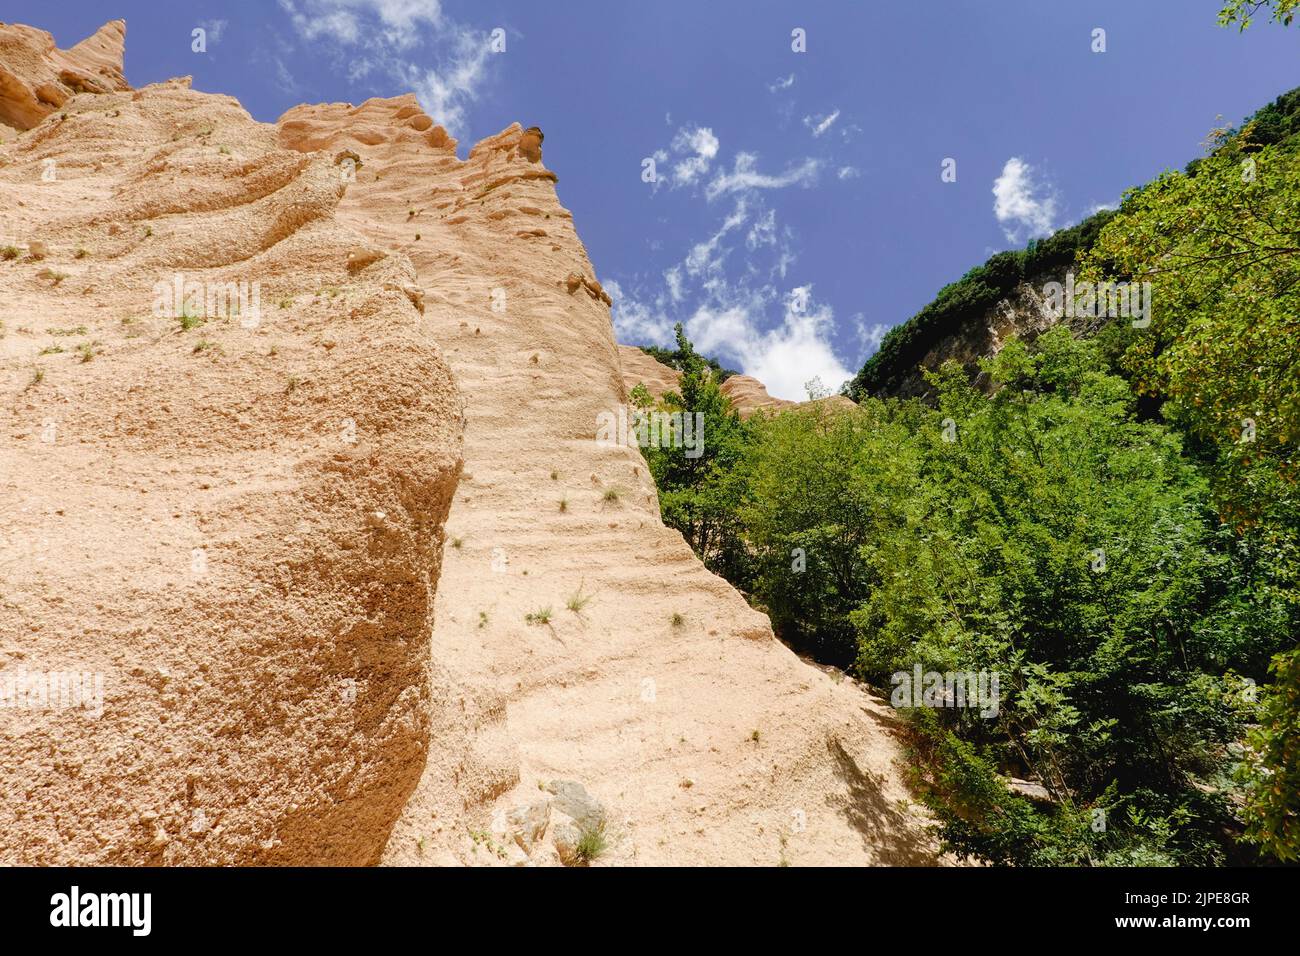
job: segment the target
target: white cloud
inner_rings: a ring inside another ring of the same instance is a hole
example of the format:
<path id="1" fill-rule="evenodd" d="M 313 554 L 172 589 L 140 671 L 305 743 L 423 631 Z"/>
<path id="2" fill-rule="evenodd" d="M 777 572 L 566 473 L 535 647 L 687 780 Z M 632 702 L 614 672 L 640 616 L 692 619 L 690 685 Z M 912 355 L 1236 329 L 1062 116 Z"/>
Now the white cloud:
<path id="1" fill-rule="evenodd" d="M 837 121 L 840 115 L 840 111 L 837 107 L 831 113 L 820 116 L 807 115 L 803 119 L 804 125 L 810 129 L 814 137 L 820 137 Z"/>
<path id="2" fill-rule="evenodd" d="M 441 68 L 425 69 L 411 63 L 402 64 L 402 75 L 414 91 L 421 104 L 431 117 L 450 131 L 460 128 L 464 122 L 466 109 L 477 96 L 477 90 L 484 77 L 490 53 L 486 36 L 470 31 L 463 31 L 457 34 L 453 48 Z"/>
<path id="3" fill-rule="evenodd" d="M 603 288 L 609 293 L 612 304 L 611 310 L 618 342 L 631 344 L 669 344 L 673 339 L 673 322 L 652 306 L 627 294 L 616 280 L 609 280 L 603 283 Z"/>
<path id="4" fill-rule="evenodd" d="M 704 273 L 720 271 L 728 250 L 718 251 L 721 242 L 727 234 L 744 225 L 748 217 L 746 205 L 742 200 L 737 202 L 733 211 L 722 224 L 718 231 L 705 241 L 693 246 L 684 263 L 688 276 L 698 276 Z"/>
<path id="5" fill-rule="evenodd" d="M 466 112 L 486 78 L 490 52 L 487 33 L 453 22 L 444 16 L 441 0 L 278 0 L 298 35 L 307 41 L 334 45 L 339 51 L 348 78 L 352 83 L 370 76 L 377 68 L 411 89 L 432 118 L 454 134 L 465 121 Z"/>
<path id="6" fill-rule="evenodd" d="M 224 19 L 212 19 L 214 20 L 199 21 L 198 25 L 205 30 L 207 43 L 212 44 L 219 43 L 223 35 L 228 24 L 228 20 Z"/>
<path id="7" fill-rule="evenodd" d="M 672 302 L 680 302 L 683 298 L 683 284 L 681 266 L 674 266 L 664 271 L 664 277 Z"/>
<path id="8" fill-rule="evenodd" d="M 776 244 L 775 210 L 769 209 L 761 216 L 756 219 L 749 231 L 746 238 L 746 245 L 752 252 L 760 246 Z"/>
<path id="9" fill-rule="evenodd" d="M 841 180 L 860 177 L 861 173 L 856 167 L 850 166 L 844 166 L 839 168 L 836 175 Z"/>
<path id="10" fill-rule="evenodd" d="M 779 175 L 762 174 L 756 171 L 757 158 L 754 154 L 743 152 L 736 154 L 731 173 L 721 173 L 712 180 L 706 189 L 706 198 L 711 201 L 728 192 L 781 188 L 792 185 L 809 186 L 815 180 L 820 165 L 817 160 L 809 158 Z"/>
<path id="11" fill-rule="evenodd" d="M 689 185 L 708 172 L 713 159 L 717 156 L 720 143 L 711 128 L 697 127 L 690 129 L 684 127 L 678 131 L 671 144 L 674 152 L 689 154 L 678 162 L 673 171 L 673 186 Z"/>
<path id="12" fill-rule="evenodd" d="M 885 336 L 889 330 L 889 326 L 879 323 L 867 324 L 864 317 L 860 312 L 853 316 L 855 332 L 860 346 L 863 351 L 863 360 L 878 350 Z"/>
<path id="13" fill-rule="evenodd" d="M 350 44 L 369 39 L 372 21 L 377 20 L 387 45 L 399 48 L 407 47 L 416 38 L 412 35 L 421 22 L 435 27 L 442 23 L 441 0 L 280 0 L 280 5 L 289 15 L 298 33 L 307 39 L 329 37 L 342 44 Z"/>
<path id="14" fill-rule="evenodd" d="M 701 353 L 717 355 L 738 361 L 742 371 L 762 382 L 772 396 L 797 401 L 808 398 L 805 383 L 816 377 L 834 392 L 853 375 L 836 357 L 828 336 L 834 327 L 832 310 L 826 305 L 814 309 L 808 299 L 803 311 L 796 312 L 791 304 L 801 297 L 793 295 L 785 299 L 784 317 L 778 326 L 765 330 L 759 328 L 754 319 L 771 297 L 756 296 L 721 306 L 702 306 L 685 324 L 686 332 Z M 811 287 L 802 287 L 798 292 L 809 293 Z"/>
<path id="15" fill-rule="evenodd" d="M 774 93 L 788 89 L 795 83 L 795 74 L 791 73 L 786 78 L 778 78 L 772 83 L 768 85 L 769 91 Z"/>
<path id="16" fill-rule="evenodd" d="M 1008 239 L 1013 242 L 1018 241 L 1026 235 L 1033 236 L 1049 235 L 1053 231 L 1056 212 L 1056 197 L 1042 184 L 1036 181 L 1033 168 L 1017 156 L 1007 160 L 1001 173 L 994 182 L 992 191 L 995 197 L 994 212 Z"/>

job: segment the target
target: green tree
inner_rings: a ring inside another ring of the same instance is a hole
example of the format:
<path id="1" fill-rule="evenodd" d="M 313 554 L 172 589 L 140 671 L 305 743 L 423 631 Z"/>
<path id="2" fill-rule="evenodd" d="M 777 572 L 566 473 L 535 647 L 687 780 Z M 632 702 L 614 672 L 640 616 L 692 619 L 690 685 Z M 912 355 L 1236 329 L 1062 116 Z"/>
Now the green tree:
<path id="1" fill-rule="evenodd" d="M 709 568 L 740 584 L 746 579 L 748 560 L 741 536 L 739 512 L 745 493 L 745 476 L 739 466 L 746 453 L 749 431 L 719 387 L 717 376 L 692 346 L 679 322 L 675 328 L 678 361 L 682 372 L 678 392 L 666 393 L 653 411 L 698 416 L 692 447 L 679 435 L 667 445 L 646 448 L 645 456 L 659 491 L 661 515 L 665 523 L 679 530 Z"/>
<path id="2" fill-rule="evenodd" d="M 1242 32 L 1248 28 L 1254 17 L 1265 11 L 1272 20 L 1288 26 L 1294 20 L 1296 8 L 1300 7 L 1300 0 L 1228 0 L 1219 12 L 1218 21 L 1223 27 L 1236 23 Z"/>
<path id="3" fill-rule="evenodd" d="M 825 661 L 849 667 L 855 658 L 855 632 L 848 616 L 867 596 L 875 583 L 866 554 L 883 528 L 902 519 L 900 508 L 916 478 L 916 460 L 907 430 L 892 420 L 885 404 L 872 400 L 856 410 L 819 405 L 757 420 L 748 460 L 748 499 L 742 513 L 746 541 L 752 551 L 755 571 L 753 594 L 785 640 Z"/>
<path id="4" fill-rule="evenodd" d="M 952 848 L 1005 862 L 1214 862 L 1225 858 L 1221 830 L 1231 827 L 1229 750 L 1252 709 L 1237 673 L 1258 677 L 1281 635 L 1263 650 L 1256 643 L 1269 632 L 1275 604 L 1241 598 L 1250 581 L 1235 553 L 1240 544 L 1211 508 L 1209 488 L 1170 428 L 1136 418 L 1134 399 L 1125 381 L 1102 371 L 1097 345 L 1058 328 L 1042 335 L 1032 351 L 1016 341 L 985 366 L 998 389 L 989 397 L 973 388 L 954 363 L 931 376 L 940 400 L 916 434 L 924 456 L 919 482 L 900 522 L 889 524 L 869 551 L 874 588 L 852 620 L 858 626 L 862 675 L 883 687 L 891 672 L 912 668 L 1000 673 L 1003 703 L 993 720 L 973 710 L 919 714 L 933 802 Z M 997 783 L 996 772 L 1039 779 L 1053 797 L 1050 809 L 1038 810 Z M 1102 810 L 1109 825 L 1099 834 L 1083 823 Z"/>

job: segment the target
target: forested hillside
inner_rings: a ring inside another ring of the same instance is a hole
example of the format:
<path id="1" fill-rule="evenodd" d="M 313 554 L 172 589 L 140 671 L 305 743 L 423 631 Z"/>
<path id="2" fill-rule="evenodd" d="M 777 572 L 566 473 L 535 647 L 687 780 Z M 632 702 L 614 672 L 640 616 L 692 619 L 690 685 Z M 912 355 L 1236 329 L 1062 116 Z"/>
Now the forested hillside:
<path id="1" fill-rule="evenodd" d="M 1023 250 L 994 255 L 892 333 L 847 389 L 857 409 L 808 408 L 741 421 L 728 406 L 714 376 L 679 331 L 680 394 L 665 395 L 663 406 L 705 414 L 705 454 L 695 459 L 672 447 L 647 449 L 666 521 L 680 529 L 707 564 L 740 587 L 791 645 L 852 672 L 892 700 L 906 718 L 915 763 L 914 791 L 939 817 L 946 846 L 959 854 L 1000 864 L 1185 865 L 1297 859 L 1300 849 L 1297 701 L 1300 697 L 1300 502 L 1295 451 L 1300 428 L 1300 90 L 1287 93 L 1237 127 L 1217 132 L 1208 155 L 1125 196 L 1123 205 Z M 972 369 L 955 362 L 917 373 L 914 366 L 942 337 L 991 308 L 1019 284 L 1043 282 L 1069 268 L 1083 281 L 1150 282 L 1154 307 L 1149 325 L 1123 320 L 1049 329 L 1029 341 L 1012 340 Z M 997 676 L 996 706 L 961 706 L 949 688 L 898 696 L 912 673 Z M 926 399 L 890 397 L 900 380 L 919 373 L 927 384 Z"/>

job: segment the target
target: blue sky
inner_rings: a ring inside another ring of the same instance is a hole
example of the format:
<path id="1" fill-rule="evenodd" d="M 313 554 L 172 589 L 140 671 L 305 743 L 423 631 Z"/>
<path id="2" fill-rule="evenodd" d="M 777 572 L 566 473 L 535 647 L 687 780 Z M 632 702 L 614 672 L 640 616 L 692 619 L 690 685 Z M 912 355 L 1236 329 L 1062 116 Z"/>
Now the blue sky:
<path id="1" fill-rule="evenodd" d="M 926 3 L 751 0 L 557 0 L 547 4 L 514 0 L 92 0 L 5 0 L 4 18 L 45 28 L 66 48 L 114 16 L 128 20 L 126 75 L 135 86 L 189 73 L 198 89 L 235 95 L 257 120 L 272 121 L 291 105 L 416 91 L 428 111 L 462 141 L 460 151 L 516 120 L 545 130 L 545 158 L 600 277 L 615 297 L 621 342 L 667 341 L 674 321 L 682 321 L 701 350 L 762 379 L 774 394 L 798 399 L 814 374 L 831 389 L 860 366 L 883 334 L 988 255 L 1074 222 L 1165 169 L 1184 166 L 1220 120 L 1232 123 L 1300 82 L 1300 32 L 1260 20 L 1243 34 L 1215 25 L 1218 0 L 934 0 Z M 191 51 L 191 30 L 207 29 L 207 52 Z M 956 159 L 956 182 L 941 181 L 941 163 Z M 795 28 L 806 31 L 806 53 L 791 49 Z M 1092 52 L 1095 28 L 1105 29 L 1105 53 Z M 504 30 L 505 51 L 491 52 L 490 34 Z M 655 160 L 656 182 L 643 181 L 647 158 Z"/>

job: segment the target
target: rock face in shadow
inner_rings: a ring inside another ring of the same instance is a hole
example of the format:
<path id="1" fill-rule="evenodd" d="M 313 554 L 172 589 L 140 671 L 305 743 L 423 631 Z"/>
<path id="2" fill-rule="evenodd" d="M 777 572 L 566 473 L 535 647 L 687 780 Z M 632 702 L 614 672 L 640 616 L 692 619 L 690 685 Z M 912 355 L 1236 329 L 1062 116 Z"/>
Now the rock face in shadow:
<path id="1" fill-rule="evenodd" d="M 70 95 L 55 116 L 7 104 L 35 127 L 0 148 L 0 245 L 13 246 L 14 258 L 0 260 L 0 839 L 0 864 L 366 864 L 376 862 L 425 765 L 432 734 L 458 706 L 447 675 L 429 656 L 445 517 L 461 468 L 463 402 L 419 308 L 422 297 L 410 259 L 395 250 L 376 250 L 337 218 L 350 181 L 331 156 L 283 150 L 274 128 L 254 122 L 231 97 L 198 93 L 181 79 L 140 89 Z M 28 88 L 49 80 L 41 69 L 23 72 L 11 53 L 40 31 L 0 26 L 0 64 Z M 91 40 L 121 35 L 111 23 Z"/>

